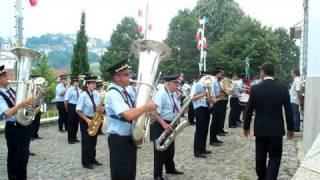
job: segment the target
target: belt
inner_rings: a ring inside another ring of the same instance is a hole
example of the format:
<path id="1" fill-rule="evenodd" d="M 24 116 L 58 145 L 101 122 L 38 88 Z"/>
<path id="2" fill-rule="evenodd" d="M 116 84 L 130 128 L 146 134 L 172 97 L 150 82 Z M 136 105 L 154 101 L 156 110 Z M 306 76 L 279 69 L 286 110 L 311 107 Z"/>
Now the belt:
<path id="1" fill-rule="evenodd" d="M 169 124 L 173 121 L 169 121 L 164 119 L 165 122 Z"/>
<path id="2" fill-rule="evenodd" d="M 117 134 L 111 134 L 110 132 L 109 137 L 116 137 L 129 138 L 131 139 L 131 136 L 124 136 Z"/>
<path id="3" fill-rule="evenodd" d="M 6 125 L 10 126 L 23 127 L 25 126 L 23 126 L 17 122 L 13 122 L 9 121 L 5 123 L 7 124 Z"/>

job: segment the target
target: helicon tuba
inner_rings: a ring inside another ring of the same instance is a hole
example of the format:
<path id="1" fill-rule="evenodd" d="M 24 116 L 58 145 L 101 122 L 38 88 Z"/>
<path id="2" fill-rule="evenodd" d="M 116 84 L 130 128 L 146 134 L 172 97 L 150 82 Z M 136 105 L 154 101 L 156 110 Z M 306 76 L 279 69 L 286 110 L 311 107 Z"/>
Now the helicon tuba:
<path id="1" fill-rule="evenodd" d="M 164 44 L 156 41 L 150 40 L 138 40 L 133 43 L 131 47 L 136 57 L 139 58 L 139 63 L 137 79 L 138 86 L 137 91 L 137 96 L 135 104 L 136 107 L 139 107 L 145 104 L 152 99 L 154 93 L 156 88 L 155 85 L 155 80 L 160 60 L 168 58 L 170 55 L 170 49 Z M 148 131 L 150 119 L 151 118 L 150 113 L 145 113 L 137 119 L 132 122 L 132 135 L 135 145 L 137 146 L 141 145 L 144 141 L 146 137 Z"/>
<path id="2" fill-rule="evenodd" d="M 173 130 L 169 132 L 166 131 L 166 130 L 160 135 L 156 141 L 155 146 L 158 151 L 163 151 L 167 149 L 173 141 L 178 134 L 186 127 L 189 126 L 189 121 L 186 119 L 182 119 L 180 118 L 187 108 L 192 101 L 192 97 L 190 96 L 189 96 L 184 100 L 182 108 L 180 110 L 174 118 L 170 124 L 171 125 Z"/>
<path id="3" fill-rule="evenodd" d="M 29 105 L 24 108 L 18 110 L 15 116 L 20 125 L 28 126 L 33 121 L 35 116 L 40 110 L 40 106 L 37 102 L 44 94 L 44 88 L 46 81 L 44 78 L 40 77 L 33 79 L 29 79 L 32 61 L 38 59 L 40 55 L 40 53 L 34 50 L 26 48 L 14 48 L 11 52 L 17 56 L 17 66 L 16 81 L 10 81 L 17 84 L 16 89 L 17 89 L 16 98 L 16 104 L 21 103 L 21 101 L 27 98 L 31 98 L 34 99 L 34 103 Z"/>

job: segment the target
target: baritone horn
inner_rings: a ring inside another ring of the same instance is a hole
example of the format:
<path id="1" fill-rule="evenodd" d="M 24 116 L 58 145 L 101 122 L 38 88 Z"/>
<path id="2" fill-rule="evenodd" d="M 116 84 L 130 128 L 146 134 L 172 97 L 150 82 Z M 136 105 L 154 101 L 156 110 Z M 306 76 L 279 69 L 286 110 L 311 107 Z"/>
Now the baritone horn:
<path id="1" fill-rule="evenodd" d="M 155 146 L 158 151 L 163 151 L 167 149 L 173 141 L 178 134 L 186 127 L 189 126 L 189 121 L 186 119 L 181 119 L 181 117 L 188 107 L 189 105 L 192 101 L 192 97 L 190 96 L 189 96 L 184 100 L 182 108 L 180 110 L 174 118 L 170 124 L 171 125 L 173 130 L 169 132 L 166 131 L 166 130 L 160 135 L 156 141 Z"/>

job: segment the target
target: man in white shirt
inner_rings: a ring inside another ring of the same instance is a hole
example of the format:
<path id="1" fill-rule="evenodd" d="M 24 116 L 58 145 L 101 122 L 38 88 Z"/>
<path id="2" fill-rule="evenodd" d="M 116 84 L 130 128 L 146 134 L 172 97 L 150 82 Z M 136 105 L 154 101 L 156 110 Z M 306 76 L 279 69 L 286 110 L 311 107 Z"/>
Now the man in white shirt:
<path id="1" fill-rule="evenodd" d="M 291 71 L 291 75 L 293 79 L 293 81 L 290 90 L 290 99 L 292 107 L 294 123 L 294 130 L 295 132 L 299 132 L 300 130 L 300 117 L 299 106 L 301 105 L 302 101 L 302 82 L 300 78 L 300 73 L 298 69 L 294 69 L 292 70 Z"/>

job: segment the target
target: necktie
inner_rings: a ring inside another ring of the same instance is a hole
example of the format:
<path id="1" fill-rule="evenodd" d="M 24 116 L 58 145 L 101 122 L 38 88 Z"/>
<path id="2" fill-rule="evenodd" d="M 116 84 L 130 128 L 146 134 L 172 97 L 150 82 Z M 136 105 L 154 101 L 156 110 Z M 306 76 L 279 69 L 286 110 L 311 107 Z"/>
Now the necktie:
<path id="1" fill-rule="evenodd" d="M 173 103 L 173 107 L 174 105 L 173 109 L 173 113 L 178 112 L 178 109 L 176 103 L 175 104 L 173 93 L 171 95 Z"/>
<path id="2" fill-rule="evenodd" d="M 93 106 L 94 112 L 96 112 L 96 105 L 94 100 L 93 93 L 91 93 L 90 98 L 92 102 Z"/>
<path id="3" fill-rule="evenodd" d="M 79 98 L 79 94 L 78 87 L 75 87 L 77 94 L 77 100 Z"/>
<path id="4" fill-rule="evenodd" d="M 16 100 L 15 96 L 11 93 L 11 89 L 8 89 L 7 92 L 8 93 L 10 98 L 13 103 L 14 104 L 15 104 L 15 100 Z"/>

